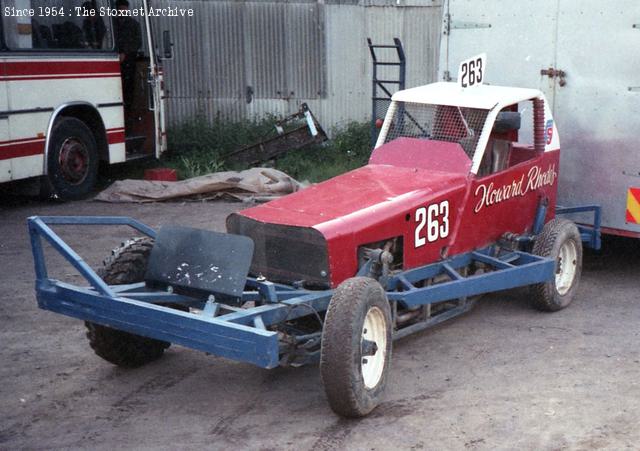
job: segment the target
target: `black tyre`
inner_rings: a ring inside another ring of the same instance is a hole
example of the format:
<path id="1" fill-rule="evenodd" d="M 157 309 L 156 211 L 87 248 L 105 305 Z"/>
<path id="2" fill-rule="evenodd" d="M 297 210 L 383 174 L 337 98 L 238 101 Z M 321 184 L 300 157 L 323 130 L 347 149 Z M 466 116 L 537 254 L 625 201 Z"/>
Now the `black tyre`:
<path id="1" fill-rule="evenodd" d="M 558 311 L 568 306 L 572 301 L 578 286 L 581 273 L 583 251 L 581 238 L 578 229 L 574 223 L 565 219 L 555 218 L 545 225 L 542 232 L 536 238 L 533 249 L 534 254 L 552 259 L 556 262 L 555 275 L 550 281 L 531 286 L 532 305 L 536 308 L 543 311 Z"/>
<path id="2" fill-rule="evenodd" d="M 138 367 L 160 358 L 171 343 L 149 338 L 117 330 L 86 321 L 87 337 L 92 348 L 98 356 L 109 362 L 122 367 Z M 149 255 L 154 241 L 149 238 L 135 238 L 124 243 L 118 248 L 113 251 L 111 256 L 105 260 L 104 267 L 97 271 L 104 281 L 111 285 L 136 283 L 143 281 Z"/>
<path id="3" fill-rule="evenodd" d="M 332 410 L 339 415 L 346 417 L 361 417 L 368 414 L 379 404 L 385 388 L 389 372 L 392 348 L 391 320 L 390 307 L 382 287 L 377 281 L 362 276 L 346 280 L 338 286 L 332 297 L 326 314 L 322 336 L 320 371 L 325 391 Z"/>
<path id="4" fill-rule="evenodd" d="M 84 122 L 74 118 L 67 117 L 57 121 L 51 132 L 47 165 L 48 175 L 44 178 L 42 186 L 42 196 L 47 197 L 53 196 L 63 200 L 74 200 L 79 199 L 89 194 L 96 184 L 98 169 L 98 155 L 96 141 L 94 135 Z"/>

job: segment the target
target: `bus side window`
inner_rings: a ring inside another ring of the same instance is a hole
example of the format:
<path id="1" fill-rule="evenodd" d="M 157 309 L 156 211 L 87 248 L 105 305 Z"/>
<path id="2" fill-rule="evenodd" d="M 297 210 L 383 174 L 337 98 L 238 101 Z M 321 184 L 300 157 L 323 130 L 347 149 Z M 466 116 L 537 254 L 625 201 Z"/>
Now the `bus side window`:
<path id="1" fill-rule="evenodd" d="M 109 7 L 109 0 L 8 0 L 2 2 L 3 8 L 15 8 L 15 12 L 30 9 L 34 11 L 34 16 L 23 15 L 25 14 L 2 16 L 5 41 L 9 50 L 30 50 L 34 49 L 51 51 L 64 50 L 90 51 L 95 50 L 112 50 L 113 46 L 110 19 L 99 15 L 100 7 Z M 84 14 L 93 10 L 94 14 Z M 60 15 L 60 11 L 64 11 L 64 15 Z M 77 8 L 81 8 L 79 14 Z"/>
<path id="2" fill-rule="evenodd" d="M 52 47 L 54 43 L 53 36 L 50 28 L 44 25 L 41 25 L 35 18 L 32 22 L 32 34 L 33 48 L 40 49 L 44 49 Z"/>
<path id="3" fill-rule="evenodd" d="M 82 29 L 72 22 L 70 21 L 63 21 L 65 22 L 52 24 L 52 28 L 54 41 L 57 45 L 57 48 L 64 49 L 82 49 L 87 47 L 83 37 Z"/>

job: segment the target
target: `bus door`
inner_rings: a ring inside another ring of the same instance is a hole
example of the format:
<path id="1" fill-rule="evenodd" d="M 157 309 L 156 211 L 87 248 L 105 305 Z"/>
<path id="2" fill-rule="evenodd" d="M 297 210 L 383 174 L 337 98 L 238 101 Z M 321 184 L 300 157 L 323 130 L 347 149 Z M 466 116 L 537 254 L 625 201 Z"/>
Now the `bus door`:
<path id="1" fill-rule="evenodd" d="M 159 74 L 149 18 L 146 14 L 144 17 L 134 17 L 140 27 L 141 33 L 141 44 L 135 64 L 135 87 L 132 100 L 129 108 L 125 108 L 125 120 L 127 159 L 129 160 L 150 155 L 158 156 L 162 151 L 162 132 L 161 122 L 162 116 Z M 143 7 L 148 10 L 147 0 L 131 1 L 131 8 L 138 8 Z"/>
<path id="2" fill-rule="evenodd" d="M 146 44 L 149 54 L 149 64 L 147 80 L 150 98 L 149 100 L 150 106 L 153 112 L 155 129 L 154 132 L 156 157 L 166 150 L 166 132 L 163 77 L 162 68 L 160 64 L 160 57 L 156 53 L 158 49 L 158 43 L 154 41 L 154 36 L 158 36 L 154 32 L 153 24 L 149 16 L 145 16 L 146 36 Z M 149 0 L 143 0 L 144 9 L 149 9 Z"/>

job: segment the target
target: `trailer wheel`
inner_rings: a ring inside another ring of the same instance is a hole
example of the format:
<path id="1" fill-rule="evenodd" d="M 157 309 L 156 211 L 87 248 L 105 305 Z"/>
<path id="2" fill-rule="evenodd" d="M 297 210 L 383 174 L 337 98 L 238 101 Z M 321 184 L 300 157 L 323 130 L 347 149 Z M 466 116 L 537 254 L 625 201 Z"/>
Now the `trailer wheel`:
<path id="1" fill-rule="evenodd" d="M 163 355 L 165 349 L 169 347 L 170 343 L 149 338 L 125 332 L 86 321 L 87 335 L 91 347 L 99 357 L 118 366 L 134 368 L 158 359 Z M 149 238 L 135 238 L 124 243 L 113 251 L 111 256 L 105 260 L 103 268 L 98 269 L 98 273 L 104 281 L 111 285 L 135 283 L 143 281 L 149 255 L 154 241 Z"/>
<path id="2" fill-rule="evenodd" d="M 43 197 L 56 196 L 63 200 L 74 200 L 79 199 L 89 194 L 96 184 L 98 172 L 98 156 L 96 140 L 90 129 L 81 120 L 70 117 L 66 117 L 56 122 L 51 133 L 47 165 L 48 175 L 44 178 L 41 189 Z"/>
<path id="3" fill-rule="evenodd" d="M 361 417 L 367 415 L 379 404 L 385 388 L 390 366 L 392 344 L 390 307 L 382 286 L 375 280 L 364 277 L 357 277 L 346 280 L 338 286 L 332 297 L 326 314 L 322 337 L 320 370 L 325 391 L 332 410 L 339 415 L 346 417 Z"/>
<path id="4" fill-rule="evenodd" d="M 557 311 L 569 306 L 575 294 L 581 274 L 583 254 L 581 236 L 575 224 L 567 219 L 555 218 L 545 225 L 541 234 L 537 236 L 533 249 L 534 254 L 552 259 L 556 261 L 555 277 L 547 282 L 533 285 L 531 289 L 532 301 L 535 308 L 544 311 Z"/>

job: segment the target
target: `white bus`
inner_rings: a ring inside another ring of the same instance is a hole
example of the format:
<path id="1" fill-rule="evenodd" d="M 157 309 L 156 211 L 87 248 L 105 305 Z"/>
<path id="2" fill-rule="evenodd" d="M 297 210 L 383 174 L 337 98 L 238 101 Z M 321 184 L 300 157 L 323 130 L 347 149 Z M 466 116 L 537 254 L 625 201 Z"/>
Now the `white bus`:
<path id="1" fill-rule="evenodd" d="M 117 2 L 106 0 L 3 0 L 1 4 L 0 99 L 0 183 L 38 177 L 44 193 L 63 199 L 77 199 L 89 193 L 96 183 L 99 163 L 112 164 L 149 156 L 158 157 L 166 148 L 162 74 L 148 16 L 127 17 L 137 32 L 125 34 L 127 39 L 138 40 L 125 58 L 120 45 L 125 33 L 119 34 L 124 27 L 122 19 L 111 16 Z M 121 71 L 123 57 L 132 66 L 130 95 L 124 95 Z M 171 53 L 170 37 L 165 31 L 163 57 L 169 58 Z M 148 9 L 148 0 L 137 0 L 136 5 Z"/>

